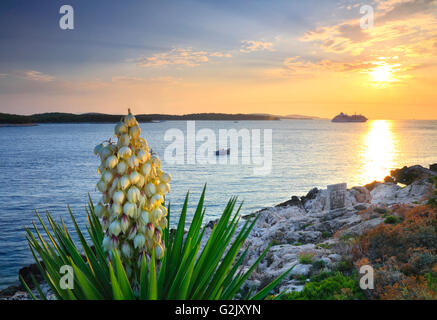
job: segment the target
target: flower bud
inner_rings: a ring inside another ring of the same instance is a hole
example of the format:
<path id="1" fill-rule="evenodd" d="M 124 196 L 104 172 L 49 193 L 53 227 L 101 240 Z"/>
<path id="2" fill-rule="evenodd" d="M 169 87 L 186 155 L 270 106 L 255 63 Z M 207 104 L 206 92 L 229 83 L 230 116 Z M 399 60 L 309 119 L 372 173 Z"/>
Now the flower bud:
<path id="1" fill-rule="evenodd" d="M 134 223 L 130 229 L 128 233 L 128 238 L 129 240 L 133 240 L 137 234 L 138 228 L 136 223 Z"/>
<path id="2" fill-rule="evenodd" d="M 104 147 L 103 143 L 102 143 L 98 145 L 94 148 L 94 154 L 96 155 L 100 154 L 100 153 Z"/>
<path id="3" fill-rule="evenodd" d="M 165 183 L 169 183 L 171 180 L 171 174 L 163 172 L 160 177 L 160 180 Z"/>
<path id="4" fill-rule="evenodd" d="M 144 210 L 143 210 L 141 214 L 141 220 L 144 225 L 147 225 L 150 221 L 149 216 L 149 212 Z"/>
<path id="5" fill-rule="evenodd" d="M 109 171 L 105 171 L 103 174 L 103 179 L 105 182 L 105 183 L 109 184 L 113 179 L 113 174 Z"/>
<path id="6" fill-rule="evenodd" d="M 163 217 L 159 222 L 159 227 L 162 227 L 160 228 L 164 229 L 168 227 L 168 223 L 167 218 Z"/>
<path id="7" fill-rule="evenodd" d="M 120 187 L 122 190 L 126 190 L 130 185 L 130 180 L 128 176 L 126 175 L 125 175 L 120 178 Z"/>
<path id="8" fill-rule="evenodd" d="M 156 192 L 156 188 L 154 184 L 152 183 L 148 183 L 145 188 L 145 192 L 148 197 L 152 197 L 155 192 Z"/>
<path id="9" fill-rule="evenodd" d="M 106 231 L 109 227 L 110 222 L 109 221 L 108 217 L 104 216 L 102 219 L 102 221 L 101 225 L 103 230 Z"/>
<path id="10" fill-rule="evenodd" d="M 111 155 L 112 155 L 112 150 L 107 146 L 105 147 L 103 147 L 100 152 L 100 157 L 102 161 L 104 160 Z"/>
<path id="11" fill-rule="evenodd" d="M 153 218 L 155 221 L 159 221 L 161 219 L 162 215 L 162 210 L 158 207 L 151 211 L 151 214 Z"/>
<path id="12" fill-rule="evenodd" d="M 138 158 L 134 155 L 130 156 L 127 160 L 127 163 L 130 168 L 132 169 L 136 168 L 139 164 L 139 162 Z"/>
<path id="13" fill-rule="evenodd" d="M 168 212 L 167 208 L 166 207 L 161 205 L 160 208 L 162 210 L 163 216 L 167 216 Z"/>
<path id="14" fill-rule="evenodd" d="M 124 233 L 126 233 L 128 231 L 129 225 L 129 218 L 124 214 L 123 214 L 120 220 L 121 231 Z"/>
<path id="15" fill-rule="evenodd" d="M 118 163 L 118 158 L 113 155 L 112 155 L 108 157 L 105 162 L 105 166 L 110 169 L 113 169 Z"/>
<path id="16" fill-rule="evenodd" d="M 155 246 L 155 255 L 156 259 L 160 260 L 161 259 L 163 258 L 164 254 L 164 249 L 162 245 L 160 244 Z"/>
<path id="17" fill-rule="evenodd" d="M 123 213 L 130 217 L 134 217 L 136 208 L 135 204 L 134 204 L 130 202 L 126 202 L 123 206 Z"/>
<path id="18" fill-rule="evenodd" d="M 101 192 L 104 193 L 106 192 L 108 187 L 106 183 L 105 182 L 101 180 L 97 185 L 97 189 Z"/>
<path id="19" fill-rule="evenodd" d="M 110 240 L 110 243 L 111 249 L 117 249 L 119 244 L 119 241 L 117 237 L 113 235 Z"/>
<path id="20" fill-rule="evenodd" d="M 114 130 L 115 134 L 115 135 L 119 136 L 128 132 L 128 128 L 127 128 L 126 124 L 125 124 L 121 122 L 116 125 Z"/>
<path id="21" fill-rule="evenodd" d="M 157 243 L 160 243 L 162 238 L 162 233 L 160 229 L 158 228 L 156 228 L 153 236 L 153 240 Z"/>
<path id="22" fill-rule="evenodd" d="M 118 144 L 120 147 L 126 146 L 129 146 L 130 142 L 130 138 L 128 134 L 122 134 L 120 137 L 119 135 Z"/>
<path id="23" fill-rule="evenodd" d="M 170 190 L 170 185 L 166 183 L 161 182 L 158 186 L 158 192 L 162 194 L 165 194 L 169 192 Z"/>
<path id="24" fill-rule="evenodd" d="M 106 209 L 106 207 L 102 206 L 104 205 L 100 203 L 98 204 L 94 207 L 94 212 L 98 217 L 102 217 L 104 216 L 104 212 Z"/>
<path id="25" fill-rule="evenodd" d="M 132 257 L 133 251 L 130 246 L 129 243 L 125 242 L 124 242 L 121 247 L 121 252 L 124 257 L 128 258 L 128 259 Z"/>
<path id="26" fill-rule="evenodd" d="M 154 232 L 154 227 L 152 223 L 150 221 L 146 226 L 146 235 L 150 240 L 153 236 Z"/>
<path id="27" fill-rule="evenodd" d="M 139 189 L 137 187 L 133 186 L 131 186 L 128 191 L 127 194 L 128 201 L 132 203 L 136 203 L 139 199 L 140 195 L 141 195 Z"/>
<path id="28" fill-rule="evenodd" d="M 113 200 L 115 204 L 122 204 L 125 198 L 124 192 L 122 191 L 116 191 L 113 196 Z"/>
<path id="29" fill-rule="evenodd" d="M 152 164 L 156 167 L 159 167 L 160 165 L 160 160 L 156 154 L 155 154 L 151 156 L 151 160 Z"/>
<path id="30" fill-rule="evenodd" d="M 121 148 L 120 149 L 118 153 L 120 157 L 126 160 L 132 155 L 132 149 L 127 146 L 125 146 Z"/>
<path id="31" fill-rule="evenodd" d="M 126 116 L 125 116 L 124 120 L 125 124 L 129 127 L 133 127 L 136 123 L 137 122 L 135 118 L 130 112 L 130 111 L 129 109 L 129 114 Z"/>
<path id="32" fill-rule="evenodd" d="M 133 139 L 137 139 L 139 137 L 140 133 L 140 128 L 137 124 L 135 125 L 130 128 L 129 129 L 129 134 Z"/>
<path id="33" fill-rule="evenodd" d="M 146 179 L 147 179 L 151 171 L 151 167 L 152 168 L 150 163 L 148 162 L 146 162 L 142 167 L 141 172 L 142 170 L 142 173 Z"/>
<path id="34" fill-rule="evenodd" d="M 142 165 L 143 164 L 148 160 L 148 158 L 149 154 L 143 149 L 140 149 L 137 153 L 137 157 Z"/>
<path id="35" fill-rule="evenodd" d="M 137 184 L 140 179 L 140 176 L 137 171 L 132 171 L 130 175 L 129 174 L 129 179 L 132 185 L 133 185 Z"/>
<path id="36" fill-rule="evenodd" d="M 121 204 L 115 203 L 112 206 L 111 210 L 112 210 L 113 215 L 118 216 L 120 216 L 122 214 L 123 210 L 123 208 Z"/>
<path id="37" fill-rule="evenodd" d="M 119 235 L 121 231 L 121 227 L 119 222 L 118 220 L 114 220 L 110 225 L 109 227 L 109 231 L 112 235 L 117 236 Z"/>
<path id="38" fill-rule="evenodd" d="M 137 187 L 141 189 L 144 185 L 145 184 L 145 180 L 144 176 L 139 174 L 139 179 L 137 183 L 136 184 Z"/>
<path id="39" fill-rule="evenodd" d="M 108 191 L 108 194 L 111 198 L 116 190 L 117 190 L 118 186 L 119 179 L 117 178 L 116 178 L 112 181 L 111 186 Z"/>
<path id="40" fill-rule="evenodd" d="M 126 162 L 124 161 L 120 161 L 117 166 L 117 172 L 119 175 L 123 175 L 126 172 L 127 168 L 128 167 Z"/>
<path id="41" fill-rule="evenodd" d="M 161 205 L 162 202 L 163 204 L 164 199 L 162 195 L 158 193 L 156 194 L 154 194 L 151 198 L 151 202 L 152 206 L 157 206 Z"/>
<path id="42" fill-rule="evenodd" d="M 145 239 L 143 235 L 141 234 L 137 234 L 134 239 L 134 246 L 135 248 L 139 248 L 143 247 L 145 243 Z"/>

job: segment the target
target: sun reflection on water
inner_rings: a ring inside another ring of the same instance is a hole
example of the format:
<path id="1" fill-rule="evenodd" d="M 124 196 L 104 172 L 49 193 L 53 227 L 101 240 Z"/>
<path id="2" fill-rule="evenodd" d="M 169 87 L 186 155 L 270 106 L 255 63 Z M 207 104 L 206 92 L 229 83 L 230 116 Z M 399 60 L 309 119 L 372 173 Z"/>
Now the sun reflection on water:
<path id="1" fill-rule="evenodd" d="M 369 125 L 369 129 L 364 138 L 363 176 L 361 180 L 370 182 L 376 180 L 380 181 L 389 174 L 389 170 L 393 168 L 393 164 L 395 152 L 395 140 L 392 131 L 392 122 L 385 120 L 374 120 Z"/>

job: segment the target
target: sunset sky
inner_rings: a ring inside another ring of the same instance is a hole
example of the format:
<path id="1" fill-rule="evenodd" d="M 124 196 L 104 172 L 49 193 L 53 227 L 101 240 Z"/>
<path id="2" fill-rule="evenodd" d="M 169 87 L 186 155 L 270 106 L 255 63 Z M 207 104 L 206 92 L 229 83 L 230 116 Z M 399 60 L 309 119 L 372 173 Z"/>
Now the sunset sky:
<path id="1" fill-rule="evenodd" d="M 27 114 L 57 111 L 79 113 L 89 112 L 122 113 L 130 106 L 135 113 L 163 113 L 178 114 L 204 112 L 294 114 L 312 115 L 330 118 L 341 111 L 349 113 L 361 113 L 372 119 L 437 119 L 437 0 L 333 1 L 305 1 L 245 0 L 110 1 L 106 0 L 80 1 L 20 1 L 1 0 L 0 5 L 0 112 Z M 65 3 L 74 7 L 74 30 L 62 30 L 59 26 L 59 9 Z M 367 30 L 360 27 L 361 5 L 371 5 L 374 9 L 374 27 Z"/>

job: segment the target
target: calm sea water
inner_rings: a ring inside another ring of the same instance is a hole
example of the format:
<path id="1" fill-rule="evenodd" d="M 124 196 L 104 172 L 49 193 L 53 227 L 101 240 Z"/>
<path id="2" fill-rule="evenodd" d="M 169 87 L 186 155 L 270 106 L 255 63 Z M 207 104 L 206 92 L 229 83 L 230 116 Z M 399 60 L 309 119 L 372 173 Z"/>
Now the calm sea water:
<path id="1" fill-rule="evenodd" d="M 162 166 L 164 170 L 172 173 L 172 191 L 169 196 L 175 216 L 178 212 L 187 191 L 191 193 L 191 208 L 195 206 L 203 185 L 207 182 L 207 220 L 218 217 L 231 196 L 238 195 L 240 200 L 244 200 L 243 214 L 287 200 L 292 195 L 303 195 L 313 187 L 323 187 L 332 183 L 347 182 L 348 186 L 361 185 L 386 176 L 390 170 L 404 165 L 421 164 L 425 166 L 437 162 L 437 121 L 388 121 L 378 120 L 365 123 L 332 123 L 326 120 L 283 120 L 279 121 L 196 121 L 196 129 L 207 128 L 213 129 L 218 136 L 218 129 L 272 129 L 273 136 L 272 173 L 266 176 L 253 176 L 253 165 L 229 165 L 169 164 L 163 161 Z M 70 205 L 80 223 L 86 223 L 84 207 L 87 203 L 89 192 L 96 203 L 99 197 L 94 187 L 98 179 L 97 168 L 99 161 L 93 154 L 93 147 L 113 134 L 113 124 L 49 124 L 32 127 L 0 127 L 0 289 L 16 282 L 19 268 L 33 261 L 25 239 L 24 226 L 30 226 L 36 217 L 34 210 L 44 213 L 47 209 L 58 219 L 62 216 L 68 221 L 67 205 Z M 171 128 L 178 128 L 185 132 L 187 123 L 180 121 L 141 124 L 142 136 L 148 140 L 149 144 L 162 158 L 165 148 L 171 143 L 164 140 L 164 133 Z"/>

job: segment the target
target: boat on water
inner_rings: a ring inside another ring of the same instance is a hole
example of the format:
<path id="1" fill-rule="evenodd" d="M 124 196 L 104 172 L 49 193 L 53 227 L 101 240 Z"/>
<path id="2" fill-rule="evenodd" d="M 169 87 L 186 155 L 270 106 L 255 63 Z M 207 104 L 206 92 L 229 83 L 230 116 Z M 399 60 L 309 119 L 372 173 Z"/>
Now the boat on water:
<path id="1" fill-rule="evenodd" d="M 230 153 L 230 148 L 226 149 L 220 149 L 216 151 L 216 156 L 223 155 L 229 155 Z"/>
<path id="2" fill-rule="evenodd" d="M 334 117 L 331 121 L 334 122 L 366 122 L 368 119 L 364 116 L 360 114 L 360 115 L 355 114 L 350 116 L 342 112 L 340 114 Z"/>

